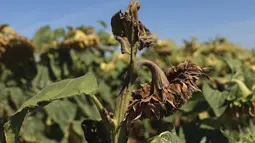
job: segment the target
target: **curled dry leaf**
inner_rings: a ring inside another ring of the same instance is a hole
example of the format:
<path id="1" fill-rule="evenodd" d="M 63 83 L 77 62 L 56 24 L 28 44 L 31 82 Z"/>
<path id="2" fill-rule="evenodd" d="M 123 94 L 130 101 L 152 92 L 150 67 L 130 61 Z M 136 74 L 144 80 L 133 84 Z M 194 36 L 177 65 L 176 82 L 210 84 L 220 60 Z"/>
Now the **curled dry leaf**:
<path id="1" fill-rule="evenodd" d="M 126 46 L 127 44 L 125 43 L 129 43 L 129 45 L 133 45 L 138 44 L 138 49 L 141 50 L 145 47 L 149 47 L 153 45 L 155 40 L 153 36 L 149 30 L 143 25 L 141 21 L 139 21 L 138 15 L 138 11 L 140 8 L 140 3 L 138 2 L 131 2 L 124 14 L 121 10 L 114 14 L 114 15 L 111 20 L 111 23 L 112 31 L 115 36 L 116 40 L 121 41 L 121 46 Z M 121 49 L 126 51 L 122 51 L 122 53 L 128 53 L 125 47 Z"/>
<path id="2" fill-rule="evenodd" d="M 145 66 L 149 68 L 152 73 L 152 83 L 147 83 L 140 89 L 136 90 L 132 92 L 132 97 L 130 101 L 130 104 L 126 113 L 124 121 L 133 121 L 138 119 L 149 118 L 161 119 L 162 118 L 171 115 L 177 111 L 187 100 L 191 98 L 192 93 L 195 91 L 200 91 L 195 82 L 201 77 L 207 77 L 203 70 L 199 67 L 194 64 L 189 62 L 185 62 L 178 65 L 170 68 L 165 72 L 164 72 L 154 63 L 150 61 L 142 61 L 137 63 L 138 67 Z"/>

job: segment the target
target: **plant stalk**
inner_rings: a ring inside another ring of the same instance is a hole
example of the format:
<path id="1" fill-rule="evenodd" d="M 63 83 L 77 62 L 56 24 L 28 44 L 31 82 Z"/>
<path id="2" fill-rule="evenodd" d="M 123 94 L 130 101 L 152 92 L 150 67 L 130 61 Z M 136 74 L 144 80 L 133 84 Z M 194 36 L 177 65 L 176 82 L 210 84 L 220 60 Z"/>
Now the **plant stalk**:
<path id="1" fill-rule="evenodd" d="M 129 103 L 130 99 L 132 92 L 131 94 L 134 79 L 136 78 L 135 73 L 135 57 L 137 46 L 136 48 L 135 44 L 132 44 L 131 49 L 130 62 L 128 70 L 128 75 L 125 80 L 124 83 L 123 89 L 122 89 L 118 98 L 117 99 L 116 109 L 114 121 L 115 119 L 119 127 L 115 128 L 115 131 L 113 135 L 114 143 L 124 143 L 128 140 L 127 139 L 126 123 L 122 122 L 124 118 L 126 110 L 127 110 Z"/>
<path id="2" fill-rule="evenodd" d="M 131 92 L 133 88 L 133 83 L 135 80 L 137 76 L 136 77 L 135 66 L 135 62 L 136 52 L 138 48 L 135 40 L 135 36 L 136 36 L 134 33 L 135 30 L 134 25 L 135 19 L 138 27 L 138 21 L 139 23 L 137 12 L 137 2 L 136 2 L 131 6 L 130 13 L 132 18 L 131 21 L 131 25 L 130 34 L 128 34 L 130 41 L 129 41 L 131 53 L 130 56 L 130 62 L 128 68 L 128 74 L 124 82 L 124 84 L 119 96 L 118 95 L 116 107 L 114 120 L 116 121 L 118 126 L 114 129 L 113 138 L 113 142 L 116 143 L 126 143 L 128 138 L 126 123 L 127 122 L 122 122 L 124 118 L 126 111 L 127 111 L 130 99 L 132 93 Z M 125 31 L 128 32 L 128 31 L 129 30 Z"/>

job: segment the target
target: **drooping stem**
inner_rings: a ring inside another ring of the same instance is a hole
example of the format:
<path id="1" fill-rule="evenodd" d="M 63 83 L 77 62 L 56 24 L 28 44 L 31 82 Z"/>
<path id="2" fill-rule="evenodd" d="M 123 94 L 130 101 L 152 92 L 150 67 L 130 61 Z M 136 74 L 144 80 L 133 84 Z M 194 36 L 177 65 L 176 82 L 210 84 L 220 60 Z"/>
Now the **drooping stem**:
<path id="1" fill-rule="evenodd" d="M 168 85 L 169 83 L 169 82 L 165 74 L 160 67 L 153 62 L 149 60 L 143 60 L 136 62 L 136 65 L 137 69 L 141 68 L 143 66 L 147 67 L 151 72 L 152 76 L 152 83 L 154 84 L 155 88 L 160 89 L 164 86 L 162 85 Z"/>

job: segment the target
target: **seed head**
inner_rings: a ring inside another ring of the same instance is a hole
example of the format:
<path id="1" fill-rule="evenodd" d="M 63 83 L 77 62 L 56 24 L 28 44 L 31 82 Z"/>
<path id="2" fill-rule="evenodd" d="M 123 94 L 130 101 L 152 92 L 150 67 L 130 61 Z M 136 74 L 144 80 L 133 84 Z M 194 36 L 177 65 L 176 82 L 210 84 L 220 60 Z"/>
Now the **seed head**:
<path id="1" fill-rule="evenodd" d="M 125 116 L 124 120 L 129 121 L 133 121 L 138 119 L 151 118 L 160 119 L 167 116 L 171 115 L 177 111 L 182 105 L 190 99 L 193 92 L 196 91 L 200 91 L 195 82 L 201 77 L 206 75 L 202 69 L 194 64 L 189 62 L 185 62 L 173 67 L 171 67 L 164 72 L 154 63 L 146 60 L 147 61 L 142 61 L 137 63 L 137 67 L 145 66 L 149 68 L 152 74 L 152 83 L 147 83 L 140 89 L 133 91 L 129 106 Z"/>

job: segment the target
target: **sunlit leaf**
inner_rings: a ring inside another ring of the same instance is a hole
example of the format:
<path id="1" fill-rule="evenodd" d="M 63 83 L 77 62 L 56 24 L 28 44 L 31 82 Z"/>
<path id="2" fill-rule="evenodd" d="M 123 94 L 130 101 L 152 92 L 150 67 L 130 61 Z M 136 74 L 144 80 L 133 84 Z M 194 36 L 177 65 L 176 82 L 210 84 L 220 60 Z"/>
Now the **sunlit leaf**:
<path id="1" fill-rule="evenodd" d="M 220 92 L 211 88 L 210 88 L 208 84 L 204 84 L 203 87 L 203 94 L 206 100 L 209 104 L 213 110 L 216 116 L 218 117 L 226 110 L 227 106 L 225 105 L 224 104 L 225 101 L 227 96 L 227 92 Z"/>
<path id="2" fill-rule="evenodd" d="M 8 143 L 17 142 L 18 140 L 18 136 L 20 128 L 25 117 L 28 112 L 33 110 L 40 106 L 43 106 L 55 100 L 70 97 L 84 93 L 85 94 L 91 94 L 97 90 L 97 84 L 96 80 L 92 74 L 90 73 L 89 73 L 85 75 L 78 78 L 73 79 L 69 79 L 63 80 L 59 82 L 51 84 L 46 87 L 36 95 L 23 104 L 12 116 L 10 116 L 8 121 L 4 126 L 6 140 Z"/>

